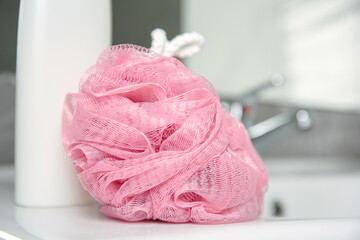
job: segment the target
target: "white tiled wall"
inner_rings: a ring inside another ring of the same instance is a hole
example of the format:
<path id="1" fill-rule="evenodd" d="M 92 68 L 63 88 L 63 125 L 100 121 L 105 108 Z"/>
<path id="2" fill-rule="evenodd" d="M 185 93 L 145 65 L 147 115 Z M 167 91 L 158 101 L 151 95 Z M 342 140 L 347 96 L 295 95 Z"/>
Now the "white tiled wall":
<path id="1" fill-rule="evenodd" d="M 246 91 L 260 83 L 273 73 L 281 72 L 287 77 L 286 85 L 280 89 L 270 91 L 265 99 L 271 102 L 288 102 L 295 105 L 317 107 L 329 109 L 352 110 L 360 108 L 360 0 L 319 0 L 315 1 L 301 0 L 259 0 L 255 1 L 229 0 L 184 0 L 182 4 L 182 23 L 184 31 L 197 31 L 203 34 L 206 40 L 205 46 L 202 52 L 187 61 L 188 66 L 195 71 L 206 76 L 215 86 L 220 95 L 235 95 Z"/>

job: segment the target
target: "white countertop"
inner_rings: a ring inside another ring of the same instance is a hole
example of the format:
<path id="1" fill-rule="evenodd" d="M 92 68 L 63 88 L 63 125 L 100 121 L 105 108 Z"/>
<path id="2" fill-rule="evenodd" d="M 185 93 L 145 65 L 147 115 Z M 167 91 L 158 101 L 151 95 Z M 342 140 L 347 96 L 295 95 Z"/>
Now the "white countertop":
<path id="1" fill-rule="evenodd" d="M 13 167 L 0 167 L 0 240 L 4 232 L 22 239 L 30 240 L 37 239 L 47 239 L 51 240 L 62 239 L 69 240 L 92 239 L 203 239 L 209 240 L 216 239 L 336 239 L 360 239 L 360 218 L 311 220 L 269 220 L 259 219 L 251 222 L 217 225 L 181 224 L 175 224 L 153 221 L 130 223 L 107 218 L 99 212 L 97 205 L 91 205 L 78 207 L 58 208 L 47 208 L 39 209 L 18 207 L 14 205 Z"/>

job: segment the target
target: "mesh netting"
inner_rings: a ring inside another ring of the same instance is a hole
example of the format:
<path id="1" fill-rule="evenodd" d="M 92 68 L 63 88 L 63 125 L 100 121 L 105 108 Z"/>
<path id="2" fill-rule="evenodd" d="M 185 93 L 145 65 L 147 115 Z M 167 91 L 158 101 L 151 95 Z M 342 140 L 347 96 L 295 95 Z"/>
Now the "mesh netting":
<path id="1" fill-rule="evenodd" d="M 67 95 L 63 112 L 63 143 L 68 154 L 71 158 L 83 186 L 102 206 L 101 211 L 109 216 L 129 221 L 138 221 L 148 219 L 156 219 L 173 222 L 222 223 L 255 219 L 261 213 L 264 190 L 268 179 L 268 174 L 263 163 L 254 149 L 243 125 L 222 108 L 217 95 L 211 84 L 203 77 L 194 74 L 175 58 L 159 56 L 147 49 L 132 45 L 118 45 L 105 50 L 99 57 L 97 63 L 85 72 L 80 82 L 79 93 L 71 93 Z"/>

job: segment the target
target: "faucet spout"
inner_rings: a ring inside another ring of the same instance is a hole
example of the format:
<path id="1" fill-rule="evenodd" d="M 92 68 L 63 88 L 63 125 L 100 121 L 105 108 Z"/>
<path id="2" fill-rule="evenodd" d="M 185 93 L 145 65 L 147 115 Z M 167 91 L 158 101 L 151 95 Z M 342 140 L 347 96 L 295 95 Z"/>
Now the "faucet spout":
<path id="1" fill-rule="evenodd" d="M 308 111 L 304 110 L 290 110 L 276 115 L 256 124 L 254 124 L 257 112 L 258 104 L 258 96 L 265 90 L 269 88 L 282 86 L 285 80 L 281 74 L 275 74 L 270 77 L 269 81 L 267 81 L 254 88 L 246 93 L 234 98 L 223 98 L 221 102 L 224 108 L 228 110 L 235 117 L 242 121 L 244 125 L 247 129 L 250 137 L 258 151 L 264 150 L 274 143 L 276 139 L 282 138 L 295 129 L 303 130 L 307 130 L 311 128 L 313 124 L 313 121 Z"/>
<path id="2" fill-rule="evenodd" d="M 291 124 L 296 125 L 299 129 L 303 130 L 307 130 L 311 128 L 313 122 L 307 110 L 299 110 L 295 112 L 293 111 L 281 113 L 261 122 L 250 127 L 248 130 L 249 135 L 252 140 L 258 139 L 263 136 L 270 133 L 274 132 L 284 126 Z"/>

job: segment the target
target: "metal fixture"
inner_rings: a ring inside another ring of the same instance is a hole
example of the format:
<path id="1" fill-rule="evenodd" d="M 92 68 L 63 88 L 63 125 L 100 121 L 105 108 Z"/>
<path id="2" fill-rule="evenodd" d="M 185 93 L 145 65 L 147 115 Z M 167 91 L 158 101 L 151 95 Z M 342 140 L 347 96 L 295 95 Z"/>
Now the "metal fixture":
<path id="1" fill-rule="evenodd" d="M 279 87 L 283 85 L 286 79 L 280 74 L 273 74 L 269 80 L 240 96 L 235 98 L 223 98 L 221 102 L 224 108 L 225 108 L 234 116 L 241 120 L 247 129 L 250 137 L 256 146 L 260 146 L 267 145 L 273 141 L 266 136 L 274 133 L 281 132 L 281 134 L 276 134 L 279 135 L 284 136 L 284 131 L 280 131 L 280 129 L 288 129 L 287 131 L 293 131 L 289 129 L 307 130 L 311 128 L 313 124 L 313 121 L 308 111 L 304 110 L 291 110 L 276 115 L 256 124 L 254 124 L 257 112 L 259 95 L 265 90 L 274 87 Z M 288 128 L 284 127 L 288 126 Z"/>

